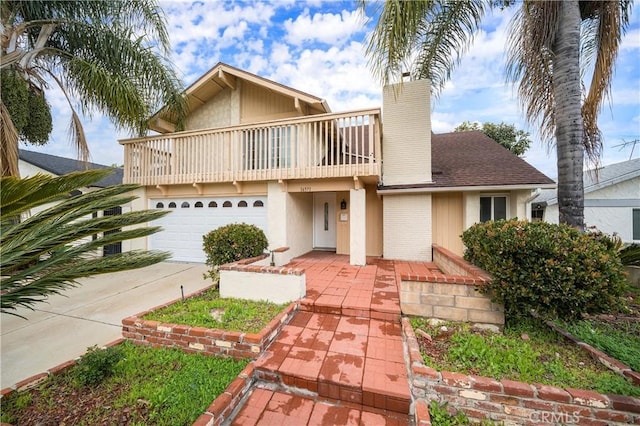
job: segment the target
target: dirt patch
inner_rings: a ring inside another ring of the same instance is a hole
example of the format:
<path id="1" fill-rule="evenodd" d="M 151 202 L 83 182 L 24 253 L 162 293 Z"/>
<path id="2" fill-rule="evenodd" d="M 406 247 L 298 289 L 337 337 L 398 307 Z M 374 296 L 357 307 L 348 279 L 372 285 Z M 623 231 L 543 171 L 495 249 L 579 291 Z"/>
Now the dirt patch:
<path id="1" fill-rule="evenodd" d="M 118 387 L 101 385 L 90 387 L 78 388 L 65 382 L 56 380 L 56 387 L 45 385 L 39 388 L 30 390 L 29 394 L 31 403 L 26 407 L 18 412 L 12 420 L 15 425 L 40 425 L 44 426 L 53 425 L 88 424 L 99 425 L 127 425 L 135 423 L 149 424 L 149 401 L 140 400 L 130 406 L 114 407 L 112 402 L 129 389 L 125 383 Z M 91 419 L 87 418 L 87 413 L 92 413 Z M 41 408 L 47 406 L 46 411 Z"/>
<path id="2" fill-rule="evenodd" d="M 627 309 L 625 312 L 617 314 L 605 314 L 586 316 L 585 319 L 601 321 L 606 323 L 617 329 L 623 330 L 627 329 L 631 326 L 640 324 L 640 289 L 632 288 L 625 295 L 625 304 Z"/>

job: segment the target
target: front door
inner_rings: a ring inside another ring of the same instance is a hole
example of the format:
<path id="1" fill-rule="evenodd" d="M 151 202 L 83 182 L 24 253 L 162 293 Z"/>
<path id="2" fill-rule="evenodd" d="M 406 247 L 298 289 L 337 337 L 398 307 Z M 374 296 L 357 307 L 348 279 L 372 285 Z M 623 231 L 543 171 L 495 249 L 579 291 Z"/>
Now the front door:
<path id="1" fill-rule="evenodd" d="M 336 192 L 321 192 L 319 193 L 314 193 L 314 248 L 325 249 L 336 249 Z"/>

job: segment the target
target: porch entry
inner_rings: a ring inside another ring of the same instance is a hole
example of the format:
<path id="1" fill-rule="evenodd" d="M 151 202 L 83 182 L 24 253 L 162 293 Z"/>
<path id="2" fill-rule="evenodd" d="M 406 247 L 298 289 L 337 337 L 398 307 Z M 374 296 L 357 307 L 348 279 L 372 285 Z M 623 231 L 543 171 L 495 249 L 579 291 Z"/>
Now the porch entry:
<path id="1" fill-rule="evenodd" d="M 336 192 L 318 192 L 314 194 L 314 217 L 313 221 L 314 227 L 314 234 L 313 245 L 315 249 L 336 250 Z"/>

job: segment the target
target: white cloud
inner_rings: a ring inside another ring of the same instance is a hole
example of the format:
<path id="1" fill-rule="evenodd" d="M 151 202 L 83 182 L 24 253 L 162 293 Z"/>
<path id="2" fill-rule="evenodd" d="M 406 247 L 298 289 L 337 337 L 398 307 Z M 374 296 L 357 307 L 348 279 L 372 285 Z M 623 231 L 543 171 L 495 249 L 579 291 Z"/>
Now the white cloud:
<path id="1" fill-rule="evenodd" d="M 283 43 L 274 42 L 272 45 L 270 58 L 271 62 L 276 64 L 289 62 L 292 58 L 291 53 L 289 49 L 289 46 Z"/>
<path id="2" fill-rule="evenodd" d="M 363 21 L 355 3 L 323 2 L 319 0 L 302 3 L 295 0 L 278 0 L 271 2 L 251 2 L 205 1 L 197 2 L 165 1 L 161 3 L 168 16 L 169 33 L 174 50 L 173 59 L 185 84 L 191 83 L 220 61 L 246 70 L 327 100 L 333 112 L 381 106 L 381 86 L 371 75 L 364 51 L 365 47 Z M 533 144 L 525 159 L 551 177 L 555 176 L 555 153 L 541 144 L 535 128 L 527 128 L 512 88 L 504 82 L 504 52 L 508 26 L 513 11 L 486 16 L 485 26 L 447 84 L 439 99 L 432 101 L 432 126 L 435 132 L 448 132 L 464 120 L 497 122 L 504 121 L 531 132 Z M 625 158 L 631 150 L 620 152 L 612 147 L 624 139 L 640 137 L 640 72 L 637 58 L 640 45 L 640 5 L 636 5 L 632 17 L 633 22 L 622 44 L 612 90 L 611 113 L 608 105 L 603 109 L 600 124 L 607 144 L 602 163 Z M 109 164 L 123 162 L 123 149 L 116 139 L 128 137 L 124 132 L 117 132 L 107 119 L 97 114 L 84 120 L 94 161 Z M 49 153 L 71 157 L 76 156 L 67 139 L 69 116 L 65 98 L 49 90 L 47 95 L 55 113 L 52 142 L 40 150 Z"/>
<path id="3" fill-rule="evenodd" d="M 363 22 L 358 11 L 350 11 L 344 10 L 340 13 L 317 13 L 310 15 L 309 9 L 305 9 L 302 14 L 295 19 L 288 19 L 284 21 L 284 27 L 287 33 L 285 37 L 286 41 L 294 45 L 299 46 L 309 43 L 318 42 L 336 46 L 340 46 L 347 42 L 356 33 L 362 32 L 362 26 Z"/>

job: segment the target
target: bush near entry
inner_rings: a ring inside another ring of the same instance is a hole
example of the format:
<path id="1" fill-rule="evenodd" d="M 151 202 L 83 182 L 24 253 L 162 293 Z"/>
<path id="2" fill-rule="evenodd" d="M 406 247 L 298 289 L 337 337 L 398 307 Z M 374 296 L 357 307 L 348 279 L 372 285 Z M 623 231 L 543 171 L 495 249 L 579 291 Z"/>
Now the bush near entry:
<path id="1" fill-rule="evenodd" d="M 254 257 L 263 254 L 268 245 L 267 239 L 263 231 L 258 227 L 244 223 L 238 224 L 230 224 L 216 229 L 203 236 L 203 249 L 207 256 L 206 264 L 210 266 L 214 267 L 228 263 L 238 261 L 242 259 Z"/>
<path id="2" fill-rule="evenodd" d="M 610 239 L 602 234 L 582 233 L 568 226 L 539 222 L 533 223 L 515 220 L 478 223 L 463 233 L 462 240 L 466 246 L 465 259 L 482 268 L 493 276 L 493 280 L 480 291 L 490 293 L 495 301 L 504 305 L 506 315 L 511 318 L 527 316 L 533 310 L 543 317 L 570 320 L 578 319 L 585 313 L 594 314 L 621 308 L 625 284 L 622 264 Z"/>

